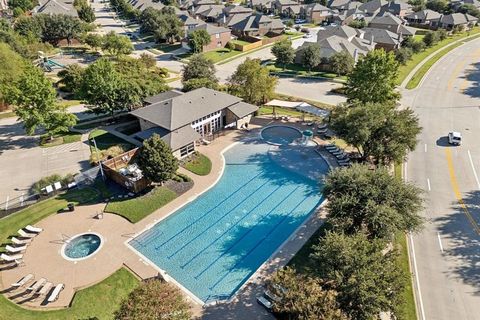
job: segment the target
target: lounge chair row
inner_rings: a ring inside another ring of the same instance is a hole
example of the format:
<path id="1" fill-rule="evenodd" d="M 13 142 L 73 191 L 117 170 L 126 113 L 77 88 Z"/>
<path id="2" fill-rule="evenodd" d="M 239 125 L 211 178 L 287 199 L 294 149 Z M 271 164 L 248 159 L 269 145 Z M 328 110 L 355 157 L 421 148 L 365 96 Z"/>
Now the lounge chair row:
<path id="1" fill-rule="evenodd" d="M 341 149 L 340 150 L 337 146 L 330 144 L 331 145 L 326 145 L 325 148 L 329 153 L 336 157 L 338 164 L 343 167 L 352 165 L 350 163 L 350 159 L 346 153 Z"/>
<path id="2" fill-rule="evenodd" d="M 0 256 L 0 259 L 7 262 L 14 262 L 18 265 L 22 263 L 23 254 L 26 250 L 28 245 L 32 242 L 33 238 L 37 236 L 44 229 L 28 225 L 24 228 L 18 230 L 19 237 L 12 237 L 12 242 L 15 246 L 9 245 L 11 244 L 6 245 L 5 249 L 9 254 L 2 253 Z"/>
<path id="3" fill-rule="evenodd" d="M 30 284 L 26 289 L 33 298 L 34 295 L 35 299 L 42 296 L 46 297 L 48 294 L 47 300 L 49 303 L 57 300 L 61 292 L 64 288 L 64 284 L 57 284 L 55 287 L 52 282 L 48 282 L 46 278 L 42 278 Z M 19 288 L 23 287 L 35 279 L 34 274 L 28 274 L 15 283 L 11 285 L 14 288 Z"/>

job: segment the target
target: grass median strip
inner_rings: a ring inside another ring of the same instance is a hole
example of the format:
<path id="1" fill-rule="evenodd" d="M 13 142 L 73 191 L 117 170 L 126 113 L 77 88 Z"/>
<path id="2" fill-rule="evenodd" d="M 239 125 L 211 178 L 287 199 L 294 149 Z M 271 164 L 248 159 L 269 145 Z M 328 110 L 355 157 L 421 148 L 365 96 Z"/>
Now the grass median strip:
<path id="1" fill-rule="evenodd" d="M 416 88 L 430 68 L 439 60 L 445 55 L 454 49 L 473 39 L 477 39 L 480 35 L 476 35 L 476 36 L 454 44 L 450 46 L 445 48 L 436 54 L 420 67 L 407 84 L 406 87 L 408 89 L 412 89 Z"/>

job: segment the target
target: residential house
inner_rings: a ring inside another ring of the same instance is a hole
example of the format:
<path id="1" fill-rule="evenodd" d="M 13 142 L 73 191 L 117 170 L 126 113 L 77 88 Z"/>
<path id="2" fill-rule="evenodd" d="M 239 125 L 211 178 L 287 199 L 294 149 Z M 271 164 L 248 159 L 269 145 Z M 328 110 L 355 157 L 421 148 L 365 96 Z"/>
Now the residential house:
<path id="1" fill-rule="evenodd" d="M 338 10 L 339 12 L 340 13 L 344 11 L 349 9 L 349 3 L 352 1 L 350 0 L 330 0 L 327 6 L 333 10 Z"/>
<path id="2" fill-rule="evenodd" d="M 227 28 L 213 25 L 209 23 L 205 23 L 199 25 L 189 32 L 202 29 L 207 31 L 211 38 L 211 40 L 209 44 L 203 47 L 203 52 L 209 51 L 220 48 L 224 48 L 231 39 L 231 30 Z"/>
<path id="3" fill-rule="evenodd" d="M 375 44 L 372 38 L 365 37 L 365 32 L 360 29 L 355 29 L 348 26 L 328 26 L 323 30 L 319 30 L 317 34 L 317 42 L 305 42 L 296 50 L 295 63 L 302 63 L 303 50 L 314 43 L 319 44 L 321 57 L 326 60 L 333 56 L 336 53 L 344 51 L 348 52 L 356 61 L 360 55 L 366 55 L 367 53 L 375 48 Z"/>
<path id="4" fill-rule="evenodd" d="M 246 16 L 250 16 L 253 12 L 254 11 L 250 8 L 235 5 L 231 5 L 224 8 L 222 13 L 217 19 L 217 23 L 224 26 L 229 27 L 245 18 Z"/>
<path id="5" fill-rule="evenodd" d="M 163 9 L 166 6 L 159 1 L 147 0 L 131 0 L 127 2 L 132 5 L 132 7 L 138 10 L 142 11 L 149 7 L 159 10 Z"/>
<path id="6" fill-rule="evenodd" d="M 391 32 L 405 36 L 412 36 L 416 33 L 416 29 L 404 25 L 404 20 L 390 13 L 386 12 L 382 15 L 378 15 L 373 18 L 370 22 L 368 26 L 370 28 L 374 28 L 387 30 Z"/>
<path id="7" fill-rule="evenodd" d="M 201 25 L 205 24 L 207 23 L 198 18 L 194 19 L 196 18 L 191 17 L 187 11 L 182 11 L 176 16 L 183 22 L 183 26 L 185 31 L 185 38 L 187 38 L 189 32 Z"/>
<path id="8" fill-rule="evenodd" d="M 223 14 L 227 17 L 232 15 L 241 14 L 252 14 L 253 12 L 253 10 L 251 8 L 245 7 L 238 5 L 230 5 L 224 8 L 223 9 Z"/>
<path id="9" fill-rule="evenodd" d="M 368 16 L 373 16 L 377 15 L 388 2 L 385 0 L 371 0 L 359 6 L 358 9 L 365 12 Z"/>
<path id="10" fill-rule="evenodd" d="M 38 6 L 34 8 L 32 14 L 49 14 L 47 15 L 61 14 L 68 15 L 74 17 L 78 17 L 78 13 L 73 4 L 73 0 L 48 0 L 44 1 L 40 1 Z"/>
<path id="11" fill-rule="evenodd" d="M 275 0 L 272 4 L 272 6 L 274 10 L 277 14 L 289 17 L 297 17 L 300 13 L 300 8 L 301 6 L 299 2 L 292 0 Z"/>
<path id="12" fill-rule="evenodd" d="M 423 10 L 416 12 L 411 13 L 406 15 L 404 18 L 409 24 L 413 24 L 420 25 L 435 27 L 440 19 L 442 15 L 439 13 L 435 11 L 428 9 L 424 10 Z"/>
<path id="13" fill-rule="evenodd" d="M 205 139 L 209 139 L 215 133 L 227 127 L 233 127 L 240 128 L 250 121 L 252 115 L 259 107 L 243 102 L 240 98 L 222 92 L 205 88 L 200 88 L 186 93 L 177 92 L 165 92 L 146 100 L 154 102 L 142 108 L 136 109 L 130 113 L 139 120 L 141 131 L 134 136 L 140 141 L 150 138 L 154 134 L 158 134 L 170 147 L 177 158 L 181 159 L 194 152 L 196 143 Z"/>
<path id="14" fill-rule="evenodd" d="M 466 29 L 468 29 L 476 25 L 479 19 L 475 17 L 468 14 L 458 13 L 454 13 L 452 14 L 446 15 L 442 15 L 440 19 L 439 20 L 438 25 L 440 28 L 444 28 L 448 30 L 450 30 L 456 27 L 462 27 Z"/>
<path id="15" fill-rule="evenodd" d="M 270 17 L 260 14 L 253 14 L 246 17 L 242 20 L 232 25 L 231 24 L 232 33 L 239 37 L 244 36 L 263 36 L 269 33 L 280 34 L 284 31 L 284 26 L 281 20 L 277 19 L 271 19 Z"/>
<path id="16" fill-rule="evenodd" d="M 321 5 L 318 3 L 311 3 L 300 7 L 300 17 L 303 19 L 307 20 L 307 22 L 316 24 L 321 22 L 326 21 L 332 18 L 333 14 L 332 10 L 326 7 Z"/>
<path id="17" fill-rule="evenodd" d="M 401 18 L 405 17 L 405 16 L 413 11 L 412 9 L 413 7 L 405 1 L 401 0 L 392 0 L 394 1 L 389 1 L 387 4 L 382 7 L 381 12 L 388 12 L 392 14 Z"/>
<path id="18" fill-rule="evenodd" d="M 367 20 L 368 18 L 367 14 L 357 8 L 353 8 L 342 12 L 343 13 L 333 14 L 333 15 L 331 19 L 332 22 L 338 25 L 348 25 L 355 20 Z"/>
<path id="19" fill-rule="evenodd" d="M 259 12 L 268 13 L 274 12 L 273 11 L 272 7 L 273 1 L 274 0 L 249 0 L 248 5 L 251 8 Z"/>
<path id="20" fill-rule="evenodd" d="M 222 15 L 224 6 L 222 5 L 202 5 L 195 7 L 195 8 L 192 14 L 195 17 L 199 17 L 203 20 L 207 22 L 214 22 Z"/>
<path id="21" fill-rule="evenodd" d="M 403 35 L 395 33 L 391 31 L 384 29 L 372 28 L 368 27 L 361 30 L 365 31 L 365 36 L 373 40 L 376 44 L 375 49 L 383 48 L 386 51 L 391 51 L 400 48 L 401 44 L 403 41 Z"/>

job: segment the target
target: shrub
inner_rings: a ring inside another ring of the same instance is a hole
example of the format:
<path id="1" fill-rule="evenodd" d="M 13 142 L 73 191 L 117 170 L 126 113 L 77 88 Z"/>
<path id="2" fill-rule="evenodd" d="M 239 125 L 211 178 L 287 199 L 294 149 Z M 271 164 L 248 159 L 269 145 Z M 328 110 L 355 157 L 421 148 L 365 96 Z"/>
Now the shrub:
<path id="1" fill-rule="evenodd" d="M 53 185 L 55 182 L 59 182 L 64 186 L 65 186 L 75 180 L 73 174 L 68 174 L 64 176 L 62 176 L 58 174 L 54 174 L 49 176 L 41 178 L 40 180 L 36 182 L 32 185 L 31 190 L 35 193 L 41 193 L 43 188 L 44 188 L 49 185 Z"/>

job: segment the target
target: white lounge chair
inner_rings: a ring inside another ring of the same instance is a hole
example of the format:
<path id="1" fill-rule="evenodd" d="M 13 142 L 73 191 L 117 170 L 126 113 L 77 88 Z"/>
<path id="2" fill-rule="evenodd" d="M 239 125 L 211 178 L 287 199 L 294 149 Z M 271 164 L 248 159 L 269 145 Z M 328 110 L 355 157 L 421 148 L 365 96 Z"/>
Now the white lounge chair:
<path id="1" fill-rule="evenodd" d="M 17 260 L 21 260 L 23 258 L 23 254 L 9 255 L 3 253 L 0 255 L 0 259 L 1 259 L 8 262 L 13 262 Z"/>
<path id="2" fill-rule="evenodd" d="M 43 229 L 38 227 L 30 226 L 32 225 L 28 225 L 24 228 L 29 232 L 34 233 L 39 233 L 43 231 Z"/>
<path id="3" fill-rule="evenodd" d="M 39 292 L 39 293 L 41 296 L 45 296 L 50 290 L 53 286 L 53 283 L 49 282 L 47 282 L 42 288 Z"/>
<path id="4" fill-rule="evenodd" d="M 64 289 L 64 284 L 57 284 L 52 292 L 49 296 L 47 301 L 50 303 L 51 302 L 53 302 L 57 300 L 61 291 Z"/>
<path id="5" fill-rule="evenodd" d="M 13 247 L 9 245 L 6 245 L 6 250 L 10 253 L 19 253 L 26 250 L 27 246 L 26 245 L 19 247 Z"/>
<path id="6" fill-rule="evenodd" d="M 33 292 L 35 292 L 41 288 L 47 281 L 45 278 L 42 278 L 37 281 L 31 286 L 26 289 Z"/>
<path id="7" fill-rule="evenodd" d="M 33 233 L 28 233 L 23 230 L 24 229 L 19 229 L 21 230 L 18 230 L 18 234 L 22 237 L 27 238 L 33 238 L 39 234 Z"/>
<path id="8" fill-rule="evenodd" d="M 17 282 L 12 284 L 11 286 L 14 287 L 20 287 L 24 285 L 34 278 L 33 274 L 29 274 L 25 276 Z"/>
<path id="9" fill-rule="evenodd" d="M 15 237 L 13 237 L 11 238 L 12 242 L 13 243 L 17 245 L 26 245 L 30 244 L 33 239 L 32 238 L 24 239 L 22 240 Z"/>

